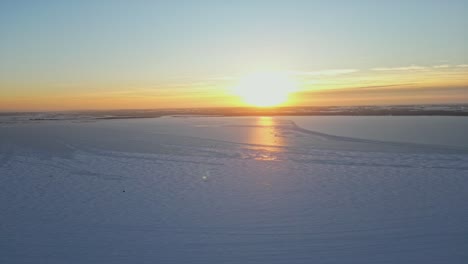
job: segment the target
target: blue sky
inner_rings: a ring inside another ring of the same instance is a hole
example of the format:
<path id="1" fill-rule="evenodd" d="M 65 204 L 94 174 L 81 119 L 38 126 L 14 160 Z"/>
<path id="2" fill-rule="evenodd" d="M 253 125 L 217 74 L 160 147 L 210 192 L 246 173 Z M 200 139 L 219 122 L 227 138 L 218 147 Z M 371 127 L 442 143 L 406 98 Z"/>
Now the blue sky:
<path id="1" fill-rule="evenodd" d="M 413 65 L 468 64 L 468 1 L 457 0 L 443 1 L 343 1 L 116 1 L 45 1 L 0 1 L 0 63 L 1 93 L 8 89 L 37 90 L 30 83 L 50 84 L 65 83 L 77 85 L 86 90 L 104 83 L 126 82 L 131 83 L 169 81 L 187 78 L 206 78 L 214 76 L 228 76 L 245 74 L 250 71 L 269 67 L 297 71 L 316 71 L 334 69 L 355 69 L 364 70 L 380 67 L 403 67 Z"/>

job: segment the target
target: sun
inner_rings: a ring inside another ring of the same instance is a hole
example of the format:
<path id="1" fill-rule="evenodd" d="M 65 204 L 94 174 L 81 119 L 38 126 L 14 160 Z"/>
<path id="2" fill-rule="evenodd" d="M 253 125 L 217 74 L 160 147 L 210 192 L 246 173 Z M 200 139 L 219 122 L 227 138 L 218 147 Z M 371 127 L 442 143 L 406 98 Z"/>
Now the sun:
<path id="1" fill-rule="evenodd" d="M 246 76 L 239 81 L 238 85 L 233 88 L 234 93 L 240 97 L 246 104 L 259 107 L 268 107 L 277 106 L 283 104 L 288 101 L 289 94 L 297 90 L 297 86 L 294 80 L 287 74 L 283 72 L 258 72 Z"/>

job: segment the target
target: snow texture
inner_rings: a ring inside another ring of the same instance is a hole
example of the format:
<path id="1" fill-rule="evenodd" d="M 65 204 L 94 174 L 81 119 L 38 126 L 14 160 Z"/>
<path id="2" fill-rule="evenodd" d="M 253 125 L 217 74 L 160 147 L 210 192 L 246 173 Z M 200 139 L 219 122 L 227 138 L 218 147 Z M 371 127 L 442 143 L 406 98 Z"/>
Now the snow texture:
<path id="1" fill-rule="evenodd" d="M 204 117 L 165 117 L 156 119 L 110 120 L 87 122 L 57 121 L 11 122 L 0 125 L 0 263 L 248 263 L 468 263 L 468 151 L 451 146 L 381 141 L 332 135 L 304 128 L 299 121 L 284 117 L 240 117 L 236 118 Z"/>

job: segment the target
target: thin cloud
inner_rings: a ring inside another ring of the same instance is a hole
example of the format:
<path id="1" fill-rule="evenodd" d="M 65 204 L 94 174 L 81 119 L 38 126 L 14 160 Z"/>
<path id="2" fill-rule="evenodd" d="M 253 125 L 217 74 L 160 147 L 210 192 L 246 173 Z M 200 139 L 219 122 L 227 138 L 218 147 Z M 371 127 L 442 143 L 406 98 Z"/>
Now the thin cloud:
<path id="1" fill-rule="evenodd" d="M 447 64 L 442 64 L 444 65 L 436 65 L 432 67 L 438 69 L 444 68 L 448 68 L 451 66 Z"/>
<path id="2" fill-rule="evenodd" d="M 371 69 L 371 70 L 376 71 L 413 71 L 426 70 L 427 68 L 428 67 L 412 65 L 411 66 L 399 67 L 380 67 Z"/>
<path id="3" fill-rule="evenodd" d="M 463 64 L 452 66 L 454 65 L 446 64 L 440 64 L 442 65 L 425 66 L 421 66 L 415 65 L 400 67 L 381 67 L 373 68 L 370 70 L 377 71 L 420 71 L 434 69 L 443 69 L 464 68 L 468 68 L 468 64 Z"/>
<path id="4" fill-rule="evenodd" d="M 358 69 L 331 69 L 331 70 L 311 71 L 296 71 L 292 72 L 292 75 L 303 76 L 333 76 L 347 74 L 355 73 L 359 71 Z"/>
<path id="5" fill-rule="evenodd" d="M 414 84 L 408 83 L 410 84 L 387 85 L 377 86 L 358 86 L 343 88 L 325 90 L 307 91 L 303 91 L 302 94 L 321 95 L 352 95 L 375 94 L 388 94 L 392 93 L 395 94 L 407 94 L 425 92 L 436 92 L 440 93 L 449 92 L 454 92 L 459 93 L 466 96 L 468 92 L 468 86 L 421 86 Z"/>
<path id="6" fill-rule="evenodd" d="M 207 82 L 214 81 L 229 81 L 236 80 L 236 78 L 232 76 L 213 76 L 215 77 L 210 77 L 205 79 L 205 81 L 209 81 Z"/>
<path id="7" fill-rule="evenodd" d="M 350 86 L 346 87 L 334 88 L 319 90 L 307 90 L 302 92 L 309 93 L 318 93 L 322 94 L 329 93 L 350 93 L 348 92 L 355 93 L 363 92 L 380 91 L 389 89 L 393 90 L 394 89 L 400 89 L 404 88 L 406 89 L 410 87 L 414 87 L 417 83 L 403 83 L 399 84 L 378 85 L 358 86 Z"/>

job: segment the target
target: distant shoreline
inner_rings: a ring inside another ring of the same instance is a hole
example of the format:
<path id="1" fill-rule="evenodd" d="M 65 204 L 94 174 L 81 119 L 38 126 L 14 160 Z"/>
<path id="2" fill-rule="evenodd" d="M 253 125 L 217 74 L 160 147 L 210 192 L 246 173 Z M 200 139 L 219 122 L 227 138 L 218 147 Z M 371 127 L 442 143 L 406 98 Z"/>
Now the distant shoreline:
<path id="1" fill-rule="evenodd" d="M 0 112 L 0 119 L 6 119 L 9 121 L 45 121 L 68 120 L 102 120 L 125 119 L 150 118 L 157 118 L 166 116 L 177 117 L 225 117 L 248 116 L 454 116 L 463 117 L 468 116 L 468 104 L 463 104 L 459 105 L 428 105 L 384 106 L 360 106 L 342 107 L 338 106 L 320 107 L 286 107 L 266 108 L 244 107 L 204 108 L 176 109 L 158 109 L 136 110 L 111 110 L 44 112 Z"/>

